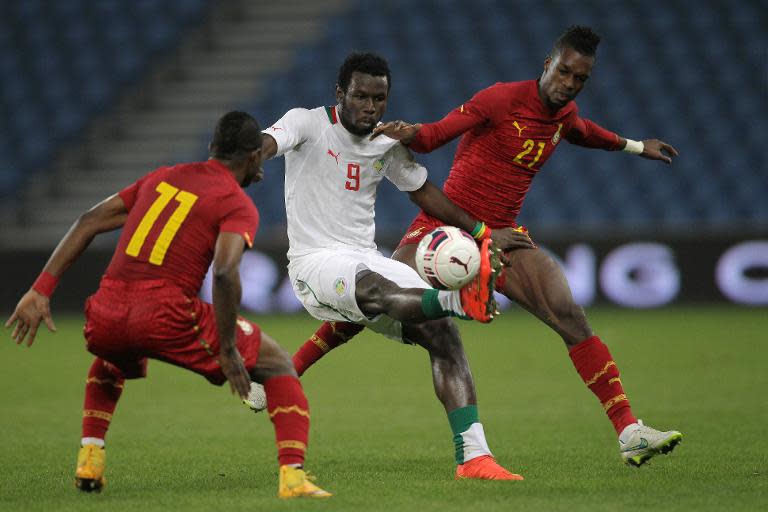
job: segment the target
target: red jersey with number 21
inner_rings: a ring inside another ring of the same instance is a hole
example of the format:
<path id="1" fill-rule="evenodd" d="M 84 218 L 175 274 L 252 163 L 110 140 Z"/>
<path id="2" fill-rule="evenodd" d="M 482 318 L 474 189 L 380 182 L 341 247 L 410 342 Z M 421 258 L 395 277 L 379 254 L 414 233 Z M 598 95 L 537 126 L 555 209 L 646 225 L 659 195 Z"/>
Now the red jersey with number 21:
<path id="1" fill-rule="evenodd" d="M 494 228 L 513 225 L 534 177 L 562 139 L 584 146 L 609 150 L 618 149 L 619 136 L 580 116 L 574 100 L 556 112 L 549 111 L 539 98 L 537 80 L 519 82 L 498 83 L 479 92 L 469 101 L 451 112 L 443 119 L 435 123 L 424 124 L 409 147 L 418 152 L 429 152 L 463 133 L 450 174 L 444 185 L 445 194 L 457 204 Z"/>
<path id="2" fill-rule="evenodd" d="M 256 207 L 226 167 L 214 160 L 158 168 L 118 193 L 129 211 L 118 245 L 105 275 L 110 278 L 128 281 L 162 279 L 172 282 L 191 295 L 197 295 L 213 258 L 216 241 L 220 232 L 240 233 L 250 248 L 258 226 L 259 217 Z"/>

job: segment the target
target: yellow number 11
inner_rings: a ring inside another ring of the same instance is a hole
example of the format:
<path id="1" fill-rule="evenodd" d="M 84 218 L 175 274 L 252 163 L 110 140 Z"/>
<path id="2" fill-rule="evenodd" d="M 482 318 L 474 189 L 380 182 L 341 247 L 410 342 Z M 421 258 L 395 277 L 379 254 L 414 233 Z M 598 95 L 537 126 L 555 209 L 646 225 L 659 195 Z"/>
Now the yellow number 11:
<path id="1" fill-rule="evenodd" d="M 167 250 L 181 225 L 186 218 L 197 199 L 197 195 L 181 190 L 165 182 L 160 182 L 155 189 L 160 195 L 152 204 L 142 219 L 130 240 L 126 249 L 126 254 L 134 257 L 138 256 L 149 233 L 161 213 L 167 206 L 174 197 L 179 204 L 164 226 L 153 247 L 150 255 L 149 262 L 155 265 L 162 265 Z"/>

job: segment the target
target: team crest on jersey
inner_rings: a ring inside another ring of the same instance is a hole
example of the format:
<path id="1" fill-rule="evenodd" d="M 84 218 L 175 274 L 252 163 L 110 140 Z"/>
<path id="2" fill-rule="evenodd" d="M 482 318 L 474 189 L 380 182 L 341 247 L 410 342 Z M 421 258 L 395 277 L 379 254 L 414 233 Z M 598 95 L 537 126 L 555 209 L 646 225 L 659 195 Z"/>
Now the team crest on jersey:
<path id="1" fill-rule="evenodd" d="M 338 277 L 334 282 L 334 289 L 337 295 L 342 296 L 345 294 L 347 286 L 345 279 L 341 277 Z"/>
<path id="2" fill-rule="evenodd" d="M 562 123 L 558 123 L 558 128 L 551 140 L 551 141 L 553 145 L 557 145 L 560 140 L 560 134 L 562 127 Z"/>
<path id="3" fill-rule="evenodd" d="M 374 170 L 377 175 L 381 175 L 382 172 L 385 164 L 384 159 L 379 159 L 375 161 L 374 160 L 373 167 Z"/>
<path id="4" fill-rule="evenodd" d="M 238 318 L 236 322 L 238 326 L 243 332 L 246 336 L 251 335 L 253 332 L 253 327 L 249 322 L 242 318 Z"/>

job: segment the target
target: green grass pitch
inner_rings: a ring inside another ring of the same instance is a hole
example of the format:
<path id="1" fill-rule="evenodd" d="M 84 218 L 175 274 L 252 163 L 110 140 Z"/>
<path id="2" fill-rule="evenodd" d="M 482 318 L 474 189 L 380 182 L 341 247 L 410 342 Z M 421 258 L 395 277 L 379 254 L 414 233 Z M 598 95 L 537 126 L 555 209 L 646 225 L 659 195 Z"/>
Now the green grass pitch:
<path id="1" fill-rule="evenodd" d="M 320 484 L 337 495 L 327 501 L 278 501 L 273 429 L 265 414 L 252 415 L 224 388 L 211 387 L 202 378 L 158 362 L 151 363 L 147 380 L 128 382 L 108 437 L 107 488 L 99 495 L 79 494 L 73 484 L 84 383 L 90 358 L 83 348 L 80 316 L 58 316 L 58 334 L 42 333 L 32 349 L 14 346 L 7 331 L 0 349 L 0 465 L 0 511 L 238 510 L 429 511 L 464 510 L 586 511 L 631 510 L 765 510 L 768 500 L 768 310 L 727 307 L 679 307 L 655 311 L 589 310 L 590 322 L 612 350 L 635 412 L 655 428 L 677 428 L 686 436 L 675 452 L 638 469 L 621 464 L 614 432 L 593 395 L 581 383 L 556 335 L 521 310 L 508 311 L 489 326 L 463 322 L 461 328 L 477 385 L 480 415 L 492 450 L 502 464 L 526 477 L 525 482 L 455 482 L 451 435 L 444 412 L 433 394 L 426 352 L 367 333 L 334 352 L 309 371 L 302 381 L 311 404 L 312 422 L 308 468 L 318 475 Z M 318 325 L 306 315 L 259 317 L 255 320 L 292 352 Z"/>

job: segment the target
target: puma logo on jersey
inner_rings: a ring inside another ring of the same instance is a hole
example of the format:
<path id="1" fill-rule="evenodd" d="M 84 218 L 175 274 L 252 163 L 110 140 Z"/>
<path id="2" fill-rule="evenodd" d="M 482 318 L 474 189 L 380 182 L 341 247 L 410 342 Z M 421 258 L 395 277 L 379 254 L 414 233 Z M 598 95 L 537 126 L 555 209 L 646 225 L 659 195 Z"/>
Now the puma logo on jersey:
<path id="1" fill-rule="evenodd" d="M 468 266 L 468 262 L 466 263 L 462 262 L 459 258 L 455 256 L 451 256 L 449 260 L 450 264 L 457 264 L 462 266 L 467 274 L 469 273 Z"/>
<path id="2" fill-rule="evenodd" d="M 283 128 L 275 126 L 271 126 L 273 127 L 270 127 L 270 130 L 274 131 L 283 130 Z"/>
<path id="3" fill-rule="evenodd" d="M 518 131 L 518 136 L 520 137 L 522 136 L 522 132 L 528 127 L 526 126 L 520 126 L 517 121 L 514 121 L 513 124 L 517 129 Z"/>
<path id="4" fill-rule="evenodd" d="M 328 154 L 333 157 L 336 161 L 337 165 L 339 164 L 339 160 L 340 152 L 335 154 L 333 152 L 331 149 L 328 149 Z"/>

